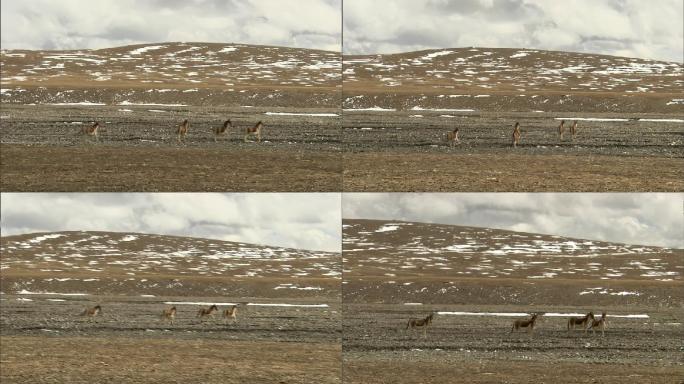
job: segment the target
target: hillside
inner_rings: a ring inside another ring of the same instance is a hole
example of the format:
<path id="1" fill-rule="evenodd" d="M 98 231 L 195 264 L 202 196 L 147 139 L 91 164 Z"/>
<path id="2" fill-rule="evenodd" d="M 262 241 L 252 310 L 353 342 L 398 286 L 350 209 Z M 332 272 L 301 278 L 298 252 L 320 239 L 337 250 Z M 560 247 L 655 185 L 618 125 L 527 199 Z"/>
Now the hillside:
<path id="1" fill-rule="evenodd" d="M 436 224 L 363 220 L 344 220 L 343 249 L 345 284 L 344 294 L 356 300 L 416 300 L 420 302 L 455 302 L 470 300 L 488 304 L 509 303 L 517 300 L 558 301 L 568 304 L 574 301 L 617 300 L 629 301 L 672 300 L 672 290 L 681 291 L 684 268 L 682 249 L 629 245 L 548 235 L 514 232 L 495 229 Z"/>
<path id="2" fill-rule="evenodd" d="M 40 233 L 3 237 L 1 241 L 2 262 L 3 292 L 7 294 L 52 292 L 67 293 L 190 296 L 225 295 L 252 297 L 278 297 L 335 296 L 339 294 L 340 264 L 339 254 L 256 245 L 207 239 L 128 233 L 90 232 L 58 232 L 54 233 Z"/>
<path id="3" fill-rule="evenodd" d="M 97 50 L 51 51 L 5 50 L 0 52 L 0 65 L 2 69 L 2 102 L 24 104 L 68 104 L 72 103 L 118 105 L 150 104 L 244 106 L 280 106 L 339 107 L 339 96 L 341 57 L 339 53 L 316 50 L 237 44 L 199 43 L 172 43 L 136 45 Z"/>
<path id="4" fill-rule="evenodd" d="M 591 54 L 523 49 L 493 48 L 451 48 L 397 54 L 354 56 L 345 56 L 343 71 L 344 93 L 344 108 L 350 109 L 381 108 L 385 109 L 416 110 L 434 108 L 519 111 L 566 111 L 680 113 L 684 112 L 684 100 L 680 94 L 684 85 L 684 65 L 677 63 Z"/>

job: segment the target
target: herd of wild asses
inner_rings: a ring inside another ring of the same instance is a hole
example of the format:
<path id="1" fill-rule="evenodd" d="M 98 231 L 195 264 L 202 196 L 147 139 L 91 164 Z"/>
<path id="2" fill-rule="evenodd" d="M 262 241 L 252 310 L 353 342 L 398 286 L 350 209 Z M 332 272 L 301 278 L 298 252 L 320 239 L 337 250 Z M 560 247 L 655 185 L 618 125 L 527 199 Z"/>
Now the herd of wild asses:
<path id="1" fill-rule="evenodd" d="M 202 320 L 208 317 L 212 319 L 219 310 L 218 306 L 214 304 L 206 308 L 200 307 L 195 318 L 199 318 Z M 80 317 L 84 317 L 90 321 L 94 320 L 95 316 L 102 316 L 102 308 L 99 304 L 95 306 L 87 308 L 82 312 L 80 313 Z M 222 315 L 225 322 L 232 321 L 237 323 L 237 311 L 238 305 L 233 305 L 223 310 Z M 172 308 L 164 309 L 160 315 L 160 320 L 170 322 L 173 326 L 177 311 L 176 306 L 170 307 Z"/>
<path id="2" fill-rule="evenodd" d="M 248 138 L 252 135 L 256 136 L 258 142 L 261 142 L 263 126 L 264 126 L 261 120 L 253 126 L 239 130 L 245 133 L 243 139 L 246 143 Z M 83 127 L 80 133 L 85 136 L 94 138 L 96 142 L 99 141 L 99 132 L 101 128 L 101 124 L 99 122 L 95 121 L 92 125 Z M 216 142 L 219 136 L 227 136 L 228 134 L 229 128 L 235 128 L 230 119 L 224 122 L 222 126 L 213 128 L 212 131 L 214 135 L 214 141 Z M 175 128 L 178 143 L 184 142 L 190 126 L 190 122 L 186 119 Z"/>
<path id="3" fill-rule="evenodd" d="M 260 121 L 253 126 L 238 130 L 244 132 L 243 139 L 246 143 L 248 138 L 252 135 L 256 136 L 258 142 L 261 142 L 263 123 Z M 230 119 L 224 122 L 222 126 L 212 128 L 212 132 L 214 136 L 215 143 L 220 136 L 228 136 L 229 128 L 235 129 Z M 96 121 L 91 126 L 84 126 L 81 130 L 81 134 L 92 137 L 99 142 L 99 137 L 100 123 Z M 176 127 L 177 143 L 185 142 L 184 141 L 189 129 L 190 122 L 186 119 Z M 446 134 L 446 142 L 451 147 L 461 143 L 459 136 L 459 128 L 456 128 Z M 519 122 L 516 122 L 512 134 L 512 147 L 517 147 L 520 143 L 522 134 Z M 561 142 L 565 131 L 565 120 L 562 120 L 558 128 L 558 135 Z M 577 129 L 577 121 L 574 121 L 569 130 L 572 140 L 575 140 Z"/>
<path id="4" fill-rule="evenodd" d="M 459 129 L 458 127 L 446 133 L 446 141 L 449 146 L 453 148 L 456 144 L 460 144 L 461 142 L 459 138 Z M 512 135 L 512 147 L 517 147 L 520 142 L 522 135 L 522 133 L 519 122 L 515 122 Z M 558 128 L 558 132 L 559 140 L 563 142 L 563 136 L 565 132 L 565 120 L 562 120 Z M 578 122 L 574 121 L 572 125 L 570 126 L 569 131 L 572 140 L 574 141 L 577 132 L 577 128 Z"/>
<path id="5" fill-rule="evenodd" d="M 567 331 L 574 330 L 576 326 L 581 327 L 584 331 L 585 335 L 589 329 L 595 335 L 596 328 L 600 329 L 602 338 L 605 334 L 606 322 L 606 313 L 604 310 L 600 318 L 596 318 L 592 312 L 587 313 L 584 317 L 569 317 L 567 323 Z M 534 332 L 534 327 L 540 313 L 532 313 L 530 319 L 518 319 L 513 322 L 510 333 L 517 331 L 521 328 L 527 328 L 528 332 Z M 427 333 L 427 328 L 432 324 L 434 313 L 431 313 L 424 318 L 409 318 L 406 329 L 419 327 L 423 327 L 424 335 L 425 337 Z"/>

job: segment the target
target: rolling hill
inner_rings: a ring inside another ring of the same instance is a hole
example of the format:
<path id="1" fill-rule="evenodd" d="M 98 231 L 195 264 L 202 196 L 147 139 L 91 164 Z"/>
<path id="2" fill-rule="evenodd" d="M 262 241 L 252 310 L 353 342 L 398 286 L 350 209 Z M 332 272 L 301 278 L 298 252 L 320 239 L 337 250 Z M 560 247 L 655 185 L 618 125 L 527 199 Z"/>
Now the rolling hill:
<path id="1" fill-rule="evenodd" d="M 2 291 L 7 294 L 56 292 L 70 294 L 184 296 L 216 296 L 227 295 L 247 297 L 339 297 L 340 266 L 340 254 L 195 238 L 129 233 L 93 232 L 52 232 L 3 237 L 1 241 L 2 263 Z"/>
<path id="2" fill-rule="evenodd" d="M 570 304 L 585 301 L 637 301 L 675 303 L 674 292 L 682 292 L 683 251 L 679 249 L 631 245 L 547 235 L 516 232 L 495 229 L 436 224 L 363 220 L 344 220 L 343 240 L 344 290 L 345 299 L 433 302 L 474 302 L 485 304 L 509 303 L 532 301 Z"/>
<path id="3" fill-rule="evenodd" d="M 382 55 L 344 56 L 343 78 L 344 88 L 344 109 L 365 109 L 369 108 L 406 110 L 437 109 L 468 109 L 498 111 L 559 111 L 661 113 L 684 113 L 684 100 L 681 93 L 684 85 L 684 64 L 592 54 L 524 49 L 494 48 L 452 48 Z"/>
<path id="4" fill-rule="evenodd" d="M 0 52 L 0 65 L 2 69 L 2 103 L 37 104 L 123 105 L 150 104 L 214 106 L 340 107 L 341 57 L 337 52 L 269 46 L 234 44 L 169 42 L 171 43 L 136 45 L 96 50 L 54 51 L 4 50 Z"/>

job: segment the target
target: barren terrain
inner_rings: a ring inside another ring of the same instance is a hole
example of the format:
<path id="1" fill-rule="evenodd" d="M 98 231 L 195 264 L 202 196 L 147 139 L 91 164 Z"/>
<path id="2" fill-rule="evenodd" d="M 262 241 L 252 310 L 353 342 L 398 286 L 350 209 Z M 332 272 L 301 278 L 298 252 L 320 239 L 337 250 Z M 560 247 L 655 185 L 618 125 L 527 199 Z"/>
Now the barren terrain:
<path id="1" fill-rule="evenodd" d="M 2 191 L 336 191 L 341 189 L 340 137 L 341 133 L 341 57 L 333 52 L 233 44 L 167 43 L 159 45 L 130 46 L 92 51 L 1 51 L 2 83 L 0 120 Z M 243 142 L 244 131 L 259 121 L 264 123 L 263 142 Z M 82 128 L 100 121 L 100 142 L 79 134 Z M 190 127 L 185 143 L 177 144 L 176 127 L 185 119 L 189 119 Z M 215 142 L 212 131 L 229 118 L 235 126 Z"/>
<path id="2" fill-rule="evenodd" d="M 256 108 L 214 109 L 199 107 L 131 107 L 122 112 L 120 108 L 107 106 L 3 106 L 1 161 L 2 191 L 307 191 L 335 191 L 341 188 L 340 136 L 339 117 L 329 110 L 298 116 L 271 114 L 276 112 Z M 80 129 L 98 119 L 103 127 L 98 143 L 92 138 L 79 135 Z M 245 127 L 254 125 L 258 121 L 263 121 L 262 143 L 257 143 L 254 136 L 243 142 Z M 190 128 L 183 144 L 178 144 L 175 128 L 183 119 L 190 120 Z M 222 125 L 229 118 L 236 127 L 214 140 L 212 129 Z"/>
<path id="3" fill-rule="evenodd" d="M 201 239 L 126 233 L 92 232 L 61 232 L 4 237 L 2 241 L 2 285 L 0 326 L 2 342 L 2 382 L 31 383 L 74 382 L 193 382 L 226 383 L 252 382 L 331 383 L 340 382 L 340 254 Z M 198 308 L 215 304 L 222 310 L 238 304 L 237 321 L 226 321 L 219 315 L 203 319 L 196 317 Z M 161 311 L 175 305 L 178 310 L 174 324 L 160 319 Z M 90 320 L 79 315 L 86 307 L 101 305 L 102 313 Z"/>
<path id="4" fill-rule="evenodd" d="M 168 42 L 169 43 L 126 46 L 99 50 L 47 51 L 3 50 L 0 55 L 3 72 L 1 102 L 14 104 L 63 105 L 80 105 L 85 104 L 129 106 L 139 104 L 177 104 L 201 106 L 257 106 L 311 108 L 339 108 L 341 87 L 341 58 L 339 53 L 325 51 L 280 47 L 237 44 Z"/>
<path id="5" fill-rule="evenodd" d="M 684 102 L 679 91 L 684 83 L 682 64 L 576 53 L 509 49 L 460 48 L 385 55 L 344 57 L 344 191 L 626 191 L 681 191 L 684 165 Z M 522 131 L 521 146 L 510 148 L 514 122 L 520 122 Z M 459 128 L 460 144 L 450 148 L 445 141 L 446 133 Z M 578 131 L 574 140 L 569 133 L 569 124 L 578 120 Z M 557 127 L 562 119 L 566 121 L 564 139 L 560 140 Z"/>
<path id="6" fill-rule="evenodd" d="M 369 381 L 393 383 L 430 382 L 466 382 L 471 383 L 548 381 L 573 383 L 580 382 L 621 383 L 629 380 L 669 384 L 684 375 L 682 356 L 682 300 L 684 289 L 682 282 L 682 249 L 630 245 L 491 229 L 432 224 L 362 220 L 344 220 L 343 345 L 344 381 L 361 383 Z M 604 338 L 598 333 L 567 330 L 567 317 L 583 315 L 590 311 L 598 315 L 605 310 L 608 322 Z M 533 311 L 542 315 L 533 334 L 510 333 L 513 320 L 529 317 Z M 436 317 L 424 336 L 422 328 L 406 329 L 408 318 L 422 318 L 431 313 Z"/>

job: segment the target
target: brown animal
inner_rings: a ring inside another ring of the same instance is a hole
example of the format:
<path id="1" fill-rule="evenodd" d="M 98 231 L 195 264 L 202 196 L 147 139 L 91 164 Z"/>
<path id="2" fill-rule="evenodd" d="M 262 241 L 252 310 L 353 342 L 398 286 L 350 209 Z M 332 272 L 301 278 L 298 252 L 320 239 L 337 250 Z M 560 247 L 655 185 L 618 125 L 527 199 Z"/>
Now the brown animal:
<path id="1" fill-rule="evenodd" d="M 577 121 L 574 121 L 570 128 L 570 131 L 571 135 L 573 141 L 576 135 Z"/>
<path id="2" fill-rule="evenodd" d="M 426 317 L 422 319 L 414 318 L 410 318 L 408 321 L 406 329 L 418 327 L 424 327 L 424 336 L 426 336 L 427 328 L 432 322 L 435 313 L 431 313 Z"/>
<path id="3" fill-rule="evenodd" d="M 595 330 L 597 327 L 601 329 L 601 336 L 604 337 L 604 332 L 606 325 L 606 311 L 602 312 L 602 316 L 598 320 L 594 319 L 593 319 L 589 328 L 585 329 L 585 334 L 586 333 L 588 329 L 592 329 L 592 335 L 595 334 Z"/>
<path id="4" fill-rule="evenodd" d="M 514 321 L 511 331 L 511 334 L 515 329 L 516 331 L 520 328 L 529 328 L 528 332 L 533 332 L 535 324 L 536 321 L 538 317 L 538 313 L 534 313 L 530 319 L 526 320 L 518 320 Z"/>
<path id="5" fill-rule="evenodd" d="M 173 324 L 177 310 L 175 306 L 174 306 L 169 309 L 164 309 L 162 312 L 161 316 L 161 320 L 168 320 L 173 326 Z"/>
<path id="6" fill-rule="evenodd" d="M 83 135 L 93 137 L 95 138 L 95 141 L 99 141 L 99 130 L 100 126 L 99 122 L 96 121 L 92 126 L 86 126 L 82 127 L 81 132 Z"/>
<path id="7" fill-rule="evenodd" d="M 568 319 L 567 326 L 567 330 L 569 331 L 575 327 L 577 325 L 579 325 L 585 328 L 589 322 L 594 320 L 594 316 L 593 312 L 589 312 L 583 317 L 572 317 Z"/>
<path id="8" fill-rule="evenodd" d="M 214 313 L 218 312 L 218 308 L 215 304 L 213 305 L 212 305 L 208 308 L 199 308 L 197 316 L 201 319 L 202 319 L 207 316 L 213 317 Z"/>
<path id="9" fill-rule="evenodd" d="M 226 135 L 227 137 L 227 131 L 228 127 L 233 127 L 231 120 L 226 120 L 223 125 L 222 127 L 217 127 L 213 129 L 214 135 L 214 141 L 216 142 L 218 137 L 222 135 Z"/>
<path id="10" fill-rule="evenodd" d="M 446 140 L 451 147 L 452 147 L 456 144 L 460 144 L 460 141 L 458 136 L 459 130 L 459 128 L 455 128 L 452 132 L 448 132 L 446 136 Z"/>
<path id="11" fill-rule="evenodd" d="M 189 128 L 189 123 L 187 119 L 185 119 L 177 128 L 177 140 L 179 143 L 184 140 Z"/>
<path id="12" fill-rule="evenodd" d="M 247 142 L 247 140 L 248 136 L 253 135 L 257 136 L 258 142 L 262 141 L 261 140 L 261 134 L 263 126 L 263 123 L 260 121 L 256 123 L 254 127 L 249 128 L 251 127 L 246 128 L 246 133 L 244 137 L 244 141 Z"/>
<path id="13" fill-rule="evenodd" d="M 225 309 L 223 313 L 224 321 L 227 323 L 229 319 L 232 319 L 235 323 L 237 320 L 237 305 L 233 305 L 231 308 Z"/>
<path id="14" fill-rule="evenodd" d="M 559 138 L 560 136 L 560 141 L 564 140 L 563 139 L 564 127 L 565 121 L 563 120 L 562 119 L 558 128 Z"/>
<path id="15" fill-rule="evenodd" d="M 517 122 L 516 121 L 514 128 L 514 130 L 512 136 L 512 146 L 515 148 L 519 144 L 521 136 L 521 132 L 519 123 Z"/>
<path id="16" fill-rule="evenodd" d="M 90 308 L 86 308 L 80 315 L 80 316 L 85 317 L 90 321 L 94 319 L 93 318 L 101 313 L 101 308 L 100 304 Z"/>

